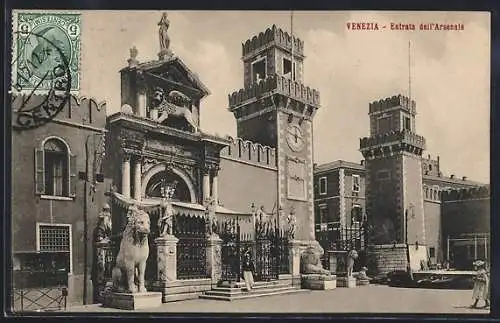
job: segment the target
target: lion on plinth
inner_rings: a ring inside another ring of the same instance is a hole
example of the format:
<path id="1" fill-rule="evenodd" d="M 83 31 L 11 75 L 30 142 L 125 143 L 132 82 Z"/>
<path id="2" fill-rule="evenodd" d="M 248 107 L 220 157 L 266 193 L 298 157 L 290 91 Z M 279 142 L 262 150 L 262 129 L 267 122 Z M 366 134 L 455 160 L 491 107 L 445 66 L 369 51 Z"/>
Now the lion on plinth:
<path id="1" fill-rule="evenodd" d="M 301 256 L 301 274 L 313 274 L 330 275 L 330 272 L 328 270 L 324 269 L 321 263 L 321 257 L 324 253 L 323 248 L 317 243 L 316 245 L 312 245 L 308 247 L 304 251 Z"/>
<path id="2" fill-rule="evenodd" d="M 142 292 L 146 292 L 145 283 L 145 271 L 146 263 L 149 253 L 148 235 L 150 232 L 150 219 L 148 213 L 138 209 L 134 204 L 128 208 L 126 227 L 123 232 L 122 238 L 115 266 L 112 272 L 113 287 L 113 291 L 118 292 L 126 292 L 131 293 Z"/>

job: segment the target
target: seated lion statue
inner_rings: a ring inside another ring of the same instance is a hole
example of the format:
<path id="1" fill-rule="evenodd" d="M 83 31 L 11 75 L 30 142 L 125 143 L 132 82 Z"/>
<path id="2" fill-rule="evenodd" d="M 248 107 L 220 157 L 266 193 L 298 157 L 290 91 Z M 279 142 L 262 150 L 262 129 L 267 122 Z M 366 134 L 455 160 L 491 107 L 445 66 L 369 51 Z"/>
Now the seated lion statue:
<path id="1" fill-rule="evenodd" d="M 311 245 L 302 253 L 301 258 L 301 274 L 315 274 L 330 275 L 330 272 L 322 267 L 321 257 L 324 253 L 324 251 L 319 244 L 315 245 L 316 246 Z"/>
<path id="2" fill-rule="evenodd" d="M 127 223 L 122 235 L 122 238 L 115 266 L 112 272 L 113 291 L 133 293 L 138 292 L 146 292 L 145 283 L 145 271 L 146 263 L 149 253 L 148 235 L 150 232 L 150 219 L 148 213 L 139 209 L 134 205 L 129 207 L 127 215 Z"/>

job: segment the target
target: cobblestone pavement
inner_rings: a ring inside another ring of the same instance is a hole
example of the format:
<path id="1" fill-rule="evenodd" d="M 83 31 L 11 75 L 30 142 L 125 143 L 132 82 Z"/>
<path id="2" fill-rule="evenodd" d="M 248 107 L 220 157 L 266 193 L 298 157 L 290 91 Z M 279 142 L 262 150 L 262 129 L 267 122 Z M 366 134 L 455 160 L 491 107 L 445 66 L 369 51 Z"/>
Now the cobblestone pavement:
<path id="1" fill-rule="evenodd" d="M 311 291 L 295 294 L 271 296 L 230 302 L 199 299 L 165 304 L 158 308 L 138 311 L 139 312 L 156 312 L 177 313 L 181 312 L 198 313 L 233 313 L 237 312 L 244 313 L 431 313 L 442 314 L 451 313 L 474 314 L 488 314 L 490 310 L 482 309 L 469 309 L 468 307 L 472 302 L 472 290 L 441 290 L 397 288 L 378 285 L 372 285 L 349 289 L 345 288 L 338 288 L 334 290 L 322 291 Z M 68 308 L 67 312 L 122 312 L 119 310 L 104 308 L 99 305 L 90 305 L 92 306 Z"/>

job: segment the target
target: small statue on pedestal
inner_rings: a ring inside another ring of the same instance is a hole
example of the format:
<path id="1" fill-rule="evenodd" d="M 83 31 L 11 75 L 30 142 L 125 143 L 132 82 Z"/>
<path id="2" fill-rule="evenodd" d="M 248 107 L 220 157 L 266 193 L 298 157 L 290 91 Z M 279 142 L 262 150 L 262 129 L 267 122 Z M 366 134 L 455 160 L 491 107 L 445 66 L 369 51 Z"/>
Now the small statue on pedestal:
<path id="1" fill-rule="evenodd" d="M 205 212 L 207 223 L 207 233 L 210 237 L 211 236 L 215 233 L 216 227 L 216 202 L 214 198 L 212 197 L 208 197 L 205 201 Z"/>
<path id="2" fill-rule="evenodd" d="M 96 227 L 94 231 L 94 242 L 109 242 L 110 240 L 112 225 L 111 215 L 110 208 L 109 204 L 105 203 L 103 207 L 101 212 L 99 213 L 98 222 Z"/>
<path id="3" fill-rule="evenodd" d="M 171 56 L 172 54 L 171 50 L 169 49 L 170 43 L 170 39 L 168 35 L 168 29 L 170 25 L 170 21 L 168 19 L 167 14 L 165 11 L 162 15 L 160 22 L 158 23 L 159 29 L 159 33 L 160 51 L 158 55 L 160 60 L 164 60 L 166 56 Z"/>
<path id="4" fill-rule="evenodd" d="M 174 211 L 172 203 L 172 199 L 174 195 L 175 189 L 175 182 L 173 186 L 166 185 L 163 181 L 161 189 L 162 199 L 161 205 L 162 209 L 161 215 L 158 220 L 159 236 L 172 235 L 173 233 L 173 221 Z"/>

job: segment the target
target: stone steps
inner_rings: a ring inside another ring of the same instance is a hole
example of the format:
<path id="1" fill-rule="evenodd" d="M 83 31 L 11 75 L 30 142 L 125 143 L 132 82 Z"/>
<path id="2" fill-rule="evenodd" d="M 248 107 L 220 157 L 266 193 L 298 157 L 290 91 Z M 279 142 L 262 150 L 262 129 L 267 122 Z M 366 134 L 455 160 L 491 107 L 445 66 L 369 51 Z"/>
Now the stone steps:
<path id="1" fill-rule="evenodd" d="M 274 281 L 270 282 L 256 282 L 254 286 L 250 291 L 246 291 L 244 283 L 237 283 L 235 287 L 216 287 L 211 290 L 206 292 L 199 297 L 205 299 L 219 300 L 230 301 L 260 297 L 266 296 L 286 294 L 303 292 L 307 292 L 307 290 L 302 290 L 296 287 L 292 287 L 289 283 L 278 281 Z"/>
<path id="2" fill-rule="evenodd" d="M 198 299 L 202 294 L 202 292 L 191 292 L 189 293 L 182 293 L 169 295 L 165 295 L 162 300 L 163 300 L 164 303 L 169 302 L 174 302 L 186 300 Z"/>

